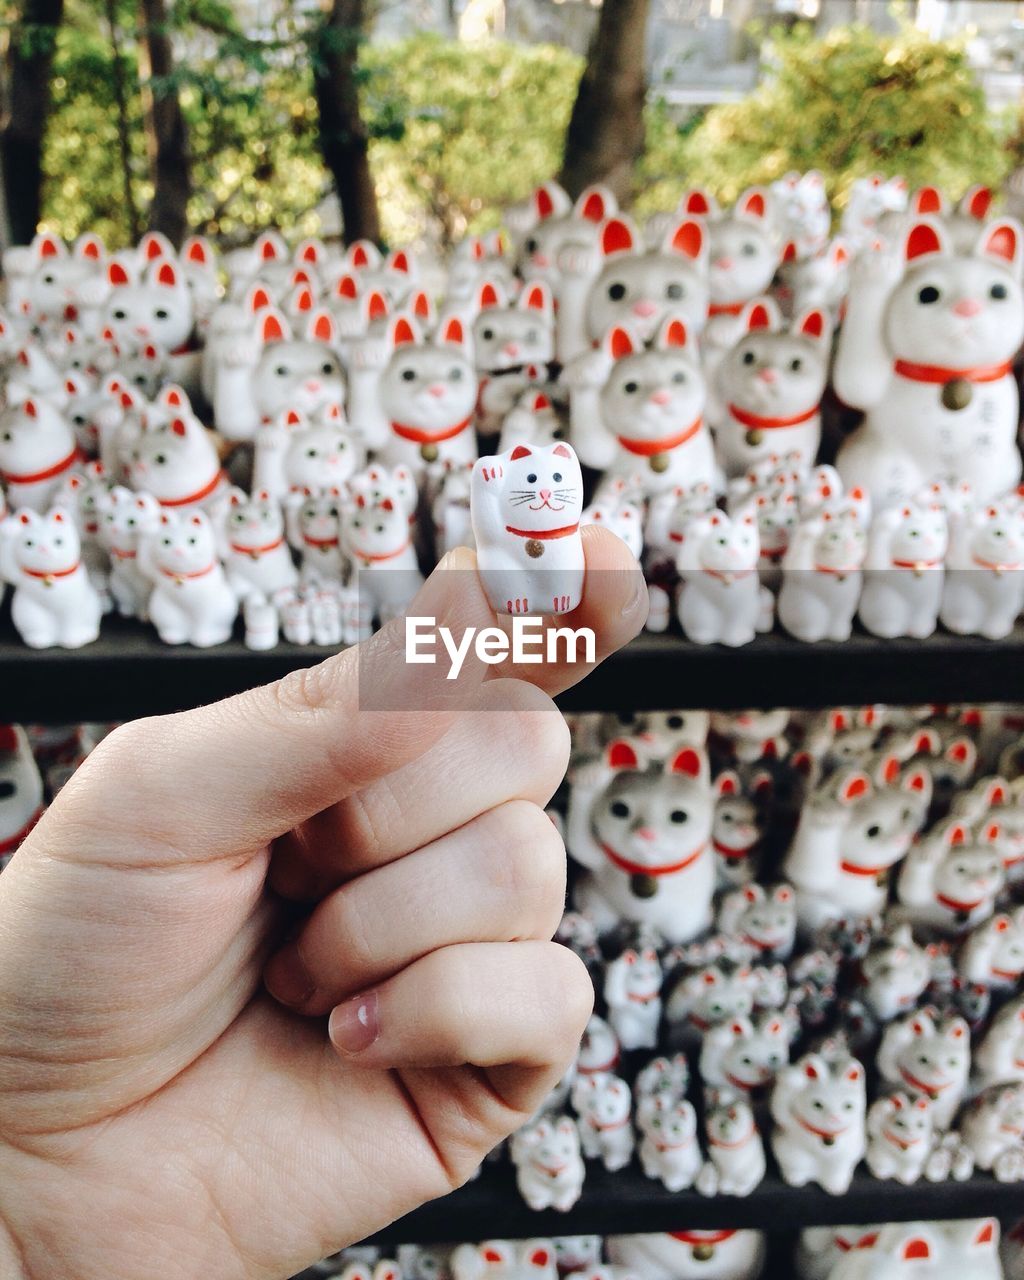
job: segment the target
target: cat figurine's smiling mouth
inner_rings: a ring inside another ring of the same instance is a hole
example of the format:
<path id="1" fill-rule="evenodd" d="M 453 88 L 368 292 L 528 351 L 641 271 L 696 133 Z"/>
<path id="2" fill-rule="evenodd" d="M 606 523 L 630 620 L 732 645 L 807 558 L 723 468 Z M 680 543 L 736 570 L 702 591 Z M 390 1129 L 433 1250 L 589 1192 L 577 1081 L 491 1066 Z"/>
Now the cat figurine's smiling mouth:
<path id="1" fill-rule="evenodd" d="M 565 509 L 566 504 L 564 503 L 560 506 L 555 506 L 547 499 L 543 499 L 539 505 L 530 504 L 529 509 L 533 511 L 539 511 L 545 509 L 558 513 Z"/>

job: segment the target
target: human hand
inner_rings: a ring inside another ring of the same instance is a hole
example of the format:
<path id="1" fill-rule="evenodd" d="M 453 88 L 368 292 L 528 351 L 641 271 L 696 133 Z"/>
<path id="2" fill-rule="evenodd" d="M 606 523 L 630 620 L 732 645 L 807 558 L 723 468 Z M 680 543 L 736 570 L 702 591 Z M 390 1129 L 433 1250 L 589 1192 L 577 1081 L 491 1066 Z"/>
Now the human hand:
<path id="1" fill-rule="evenodd" d="M 360 647 L 271 685 L 196 711 L 126 724 L 107 738 L 80 768 L 0 878 L 0 1275 L 21 1278 L 278 1280 L 465 1181 L 492 1147 L 526 1120 L 570 1064 L 592 1005 L 591 981 L 572 951 L 550 942 L 563 906 L 565 867 L 562 843 L 543 810 L 567 765 L 568 733 L 549 696 L 585 674 L 585 666 L 526 667 L 533 683 L 470 671 L 448 683 L 444 666 L 406 666 L 400 622 Z M 584 529 L 588 589 L 569 625 L 593 627 L 601 658 L 640 631 L 647 597 L 634 559 L 607 530 Z M 453 627 L 493 624 L 469 551 L 453 552 L 425 584 L 411 611 Z M 370 677 L 388 683 L 390 711 L 367 710 L 360 683 Z"/>

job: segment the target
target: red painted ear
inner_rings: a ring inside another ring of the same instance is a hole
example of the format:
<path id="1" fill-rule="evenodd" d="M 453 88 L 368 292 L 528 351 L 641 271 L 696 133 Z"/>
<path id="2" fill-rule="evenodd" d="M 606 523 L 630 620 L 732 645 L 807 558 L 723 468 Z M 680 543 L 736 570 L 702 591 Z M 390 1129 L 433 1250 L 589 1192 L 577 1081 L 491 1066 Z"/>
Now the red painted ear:
<path id="1" fill-rule="evenodd" d="M 630 334 L 623 328 L 616 326 L 609 335 L 609 346 L 612 357 L 617 360 L 634 353 L 635 348 Z"/>
<path id="2" fill-rule="evenodd" d="M 380 503 L 383 510 L 390 512 L 394 510 L 394 505 L 391 498 L 386 498 Z"/>
<path id="3" fill-rule="evenodd" d="M 80 251 L 83 257 L 92 260 L 99 260 L 102 254 L 102 242 L 96 237 L 90 237 L 82 243 Z"/>
<path id="4" fill-rule="evenodd" d="M 942 245 L 939 235 L 934 227 L 926 223 L 919 223 L 912 228 L 905 241 L 904 256 L 906 261 L 912 261 L 920 257 L 942 252 Z"/>
<path id="5" fill-rule="evenodd" d="M 177 271 L 172 263 L 164 262 L 159 268 L 157 274 L 157 283 L 163 286 L 172 287 L 176 287 L 178 283 Z"/>
<path id="6" fill-rule="evenodd" d="M 40 259 L 46 259 L 59 256 L 61 246 L 55 237 L 47 235 L 40 238 L 39 243 L 38 251 Z"/>
<path id="7" fill-rule="evenodd" d="M 490 282 L 485 282 L 481 288 L 479 296 L 479 305 L 481 309 L 487 309 L 499 306 L 499 298 L 495 286 Z"/>
<path id="8" fill-rule="evenodd" d="M 927 1111 L 930 1105 L 928 1099 L 923 1096 L 917 1098 L 914 1104 L 917 1110 Z"/>
<path id="9" fill-rule="evenodd" d="M 1012 263 L 1015 259 L 1018 249 L 1018 232 L 1011 223 L 998 223 L 992 229 L 984 241 L 983 250 L 986 254 L 1000 258 Z"/>
<path id="10" fill-rule="evenodd" d="M 200 515 L 196 514 L 191 517 L 191 523 L 196 526 L 201 526 L 204 521 Z"/>
<path id="11" fill-rule="evenodd" d="M 532 451 L 526 445 L 517 445 L 514 449 L 510 457 L 510 461 L 515 461 L 525 457 L 532 456 Z"/>
<path id="12" fill-rule="evenodd" d="M 987 1245 L 993 1243 L 994 1237 L 994 1223 L 990 1220 L 982 1224 L 971 1243 L 976 1246 L 983 1245 Z"/>
<path id="13" fill-rule="evenodd" d="M 606 208 L 605 199 L 601 192 L 595 190 L 588 194 L 579 213 L 586 220 L 594 222 L 601 222 L 606 215 Z"/>
<path id="14" fill-rule="evenodd" d="M 64 523 L 64 516 L 62 512 L 58 510 L 54 513 L 53 518 L 54 522 L 59 523 Z"/>
<path id="15" fill-rule="evenodd" d="M 635 247 L 633 234 L 628 224 L 617 218 L 612 218 L 605 224 L 601 237 L 601 249 L 604 256 L 627 251 L 632 251 Z"/>
<path id="16" fill-rule="evenodd" d="M 116 287 L 125 286 L 131 282 L 127 272 L 122 264 L 116 261 L 109 264 L 107 274 L 109 284 Z"/>
<path id="17" fill-rule="evenodd" d="M 853 1062 L 847 1069 L 845 1073 L 845 1079 L 850 1082 L 854 1083 L 859 1082 L 862 1077 L 862 1069 L 859 1063 Z"/>
<path id="18" fill-rule="evenodd" d="M 300 255 L 300 260 L 304 262 L 315 264 L 319 261 L 320 253 L 317 245 L 313 242 L 308 242 L 302 249 Z"/>
<path id="19" fill-rule="evenodd" d="M 465 340 L 465 333 L 463 325 L 461 321 L 458 317 L 451 317 L 445 324 L 441 335 L 444 342 L 449 344 L 462 345 Z"/>
<path id="20" fill-rule="evenodd" d="M 805 1074 L 809 1079 L 816 1080 L 820 1079 L 820 1074 L 816 1066 L 813 1062 L 807 1062 L 805 1065 Z"/>
<path id="21" fill-rule="evenodd" d="M 19 518 L 22 525 L 30 525 L 32 517 L 26 513 L 22 513 Z"/>
<path id="22" fill-rule="evenodd" d="M 265 342 L 283 341 L 285 337 L 284 329 L 278 316 L 274 314 L 268 314 L 263 318 L 261 331 L 263 340 Z"/>
<path id="23" fill-rule="evenodd" d="M 890 783 L 894 781 L 899 774 L 900 764 L 898 757 L 891 755 L 885 759 L 883 766 L 882 773 L 885 782 Z"/>
<path id="24" fill-rule="evenodd" d="M 75 395 L 78 389 L 75 383 L 71 379 L 67 379 L 65 383 L 65 389 L 68 394 Z"/>
<path id="25" fill-rule="evenodd" d="M 294 426 L 300 424 L 301 418 L 298 412 L 294 410 L 290 410 L 287 414 L 285 421 L 287 426 Z"/>
<path id="26" fill-rule="evenodd" d="M 615 769 L 640 769 L 639 759 L 633 745 L 623 740 L 618 740 L 609 744 L 606 754 L 607 765 Z"/>
<path id="27" fill-rule="evenodd" d="M 757 304 L 752 306 L 749 312 L 747 326 L 749 331 L 767 329 L 770 327 L 771 319 L 768 309 L 762 304 Z"/>
<path id="28" fill-rule="evenodd" d="M 701 223 L 693 220 L 687 220 L 679 225 L 674 232 L 670 243 L 672 250 L 692 259 L 699 258 L 703 250 L 705 239 L 705 232 Z"/>
<path id="29" fill-rule="evenodd" d="M 148 233 L 143 239 L 140 246 L 143 251 L 143 255 L 148 263 L 162 256 L 164 249 L 164 244 L 156 233 Z"/>
<path id="30" fill-rule="evenodd" d="M 926 790 L 928 779 L 928 773 L 924 770 L 916 770 L 906 778 L 906 786 L 909 790 L 921 792 Z"/>
<path id="31" fill-rule="evenodd" d="M 533 399 L 532 408 L 534 412 L 547 411 L 551 406 L 551 402 L 546 394 L 538 392 Z"/>
<path id="32" fill-rule="evenodd" d="M 542 186 L 537 188 L 534 194 L 534 201 L 539 219 L 543 221 L 552 216 L 554 212 L 554 204 L 550 194 L 546 188 Z"/>
<path id="33" fill-rule="evenodd" d="M 763 192 L 754 189 L 743 198 L 739 211 L 748 216 L 763 219 L 767 211 L 766 200 Z"/>
<path id="34" fill-rule="evenodd" d="M 944 202 L 942 195 L 935 186 L 925 186 L 916 193 L 913 202 L 913 212 L 923 215 L 932 214 L 942 215 Z"/>
<path id="35" fill-rule="evenodd" d="M 980 221 L 984 220 L 987 216 L 993 200 L 993 193 L 989 187 L 983 186 L 978 186 L 971 192 L 967 201 L 967 211 L 971 216 Z"/>
<path id="36" fill-rule="evenodd" d="M 396 347 L 402 345 L 415 343 L 416 337 L 413 329 L 408 320 L 403 317 L 399 317 L 395 323 L 393 333 L 393 342 Z"/>
<path id="37" fill-rule="evenodd" d="M 745 1029 L 741 1023 L 735 1020 L 730 1027 L 732 1034 L 736 1037 L 742 1037 L 745 1033 Z"/>
<path id="38" fill-rule="evenodd" d="M 364 268 L 368 265 L 369 259 L 365 246 L 358 242 L 352 249 L 350 256 L 351 264 L 357 268 Z"/>
<path id="39" fill-rule="evenodd" d="M 1004 933 L 1010 929 L 1011 923 L 1009 917 L 1002 915 L 994 918 L 993 922 L 993 926 L 996 932 Z"/>
<path id="40" fill-rule="evenodd" d="M 375 290 L 371 292 L 367 301 L 367 310 L 368 320 L 372 321 L 386 317 L 389 313 L 389 308 L 387 300 L 384 294 L 379 291 Z"/>
<path id="41" fill-rule="evenodd" d="M 567 445 L 559 444 L 553 449 L 553 456 L 571 458 L 572 455 Z"/>
<path id="42" fill-rule="evenodd" d="M 482 1252 L 482 1256 L 484 1261 L 492 1263 L 501 1263 L 503 1259 L 501 1254 L 497 1250 L 489 1249 L 484 1249 Z"/>
<path id="43" fill-rule="evenodd" d="M 687 336 L 686 327 L 683 321 L 677 318 L 671 320 L 666 327 L 664 338 L 665 346 L 671 348 L 684 348 L 687 343 Z"/>
<path id="44" fill-rule="evenodd" d="M 695 189 L 686 195 L 683 207 L 685 213 L 697 216 L 707 216 L 711 210 L 710 202 L 706 193 L 700 189 Z"/>
<path id="45" fill-rule="evenodd" d="M 185 437 L 187 433 L 187 427 L 185 422 L 180 418 L 175 418 L 170 425 L 173 433 L 181 437 Z"/>
<path id="46" fill-rule="evenodd" d="M 671 761 L 670 769 L 671 773 L 680 773 L 686 776 L 697 777 L 701 774 L 702 760 L 698 752 L 692 747 L 683 747 Z"/>
<path id="47" fill-rule="evenodd" d="M 806 314 L 800 326 L 801 333 L 814 338 L 821 338 L 825 331 L 825 317 L 822 311 L 815 309 Z"/>
<path id="48" fill-rule="evenodd" d="M 528 290 L 525 300 L 524 305 L 527 309 L 546 310 L 548 305 L 548 297 L 546 289 L 541 284 L 534 284 Z"/>
<path id="49" fill-rule="evenodd" d="M 920 1238 L 914 1238 L 906 1243 L 903 1248 L 902 1255 L 904 1261 L 930 1260 L 931 1255 L 930 1248 L 927 1240 Z"/>
<path id="50" fill-rule="evenodd" d="M 260 259 L 265 262 L 276 260 L 278 256 L 278 250 L 277 246 L 272 238 L 268 236 L 262 240 L 259 251 Z"/>
<path id="51" fill-rule="evenodd" d="M 26 415 L 32 418 L 37 418 L 38 414 L 37 405 L 33 399 L 27 399 L 23 404 L 23 410 Z"/>
<path id="52" fill-rule="evenodd" d="M 410 263 L 407 253 L 403 250 L 394 253 L 390 265 L 392 269 L 403 274 L 409 274 L 410 270 Z"/>
<path id="53" fill-rule="evenodd" d="M 335 340 L 335 323 L 329 311 L 321 311 L 316 316 L 312 323 L 311 336 L 318 342 L 329 344 Z"/>
<path id="54" fill-rule="evenodd" d="M 870 792 L 870 781 L 864 773 L 855 773 L 844 782 L 839 793 L 839 797 L 841 801 L 848 803 Z"/>
<path id="55" fill-rule="evenodd" d="M 848 728 L 848 724 L 846 714 L 840 709 L 835 709 L 831 714 L 831 728 L 836 732 L 843 732 Z"/>
<path id="56" fill-rule="evenodd" d="M 736 775 L 730 771 L 726 771 L 717 778 L 717 788 L 719 796 L 737 795 L 738 791 L 738 779 Z"/>
<path id="57" fill-rule="evenodd" d="M 948 833 L 947 838 L 948 843 L 952 846 L 957 846 L 965 844 L 967 840 L 967 832 L 965 827 L 961 824 L 955 824 Z"/>
<path id="58" fill-rule="evenodd" d="M 261 286 L 257 286 L 252 292 L 249 299 L 250 310 L 254 312 L 271 307 L 271 299 L 266 289 Z"/>
<path id="59" fill-rule="evenodd" d="M 335 287 L 335 292 L 336 296 L 351 300 L 355 300 L 357 296 L 357 286 L 354 277 L 346 274 L 339 278 Z"/>
<path id="60" fill-rule="evenodd" d="M 297 297 L 295 304 L 296 310 L 300 312 L 312 311 L 314 300 L 312 290 L 306 286 L 301 291 Z"/>
<path id="61" fill-rule="evenodd" d="M 785 246 L 782 257 L 783 263 L 791 263 L 797 260 L 797 247 L 794 241 L 789 241 Z"/>
<path id="62" fill-rule="evenodd" d="M 206 246 L 201 239 L 195 238 L 190 241 L 186 253 L 186 257 L 188 261 L 198 263 L 204 265 L 208 264 L 208 254 Z"/>

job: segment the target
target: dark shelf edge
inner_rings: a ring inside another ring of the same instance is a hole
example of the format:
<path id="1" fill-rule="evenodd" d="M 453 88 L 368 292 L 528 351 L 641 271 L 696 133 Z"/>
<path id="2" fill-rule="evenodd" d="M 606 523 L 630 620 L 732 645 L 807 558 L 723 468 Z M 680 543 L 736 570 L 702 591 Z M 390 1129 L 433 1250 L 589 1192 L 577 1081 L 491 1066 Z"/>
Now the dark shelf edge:
<path id="1" fill-rule="evenodd" d="M 531 1211 L 520 1199 L 509 1167 L 488 1168 L 475 1183 L 418 1209 L 371 1237 L 371 1242 L 391 1247 L 400 1243 L 436 1243 L 493 1238 L 524 1238 L 555 1235 L 635 1233 L 693 1229 L 750 1228 L 783 1233 L 800 1227 L 994 1216 L 1006 1221 L 1024 1215 L 1024 1184 L 1002 1184 L 981 1173 L 963 1183 L 920 1183 L 907 1187 L 859 1173 L 846 1196 L 831 1196 L 817 1188 L 791 1188 L 772 1174 L 749 1198 L 702 1197 L 695 1192 L 671 1193 L 634 1170 L 612 1175 L 588 1165 L 587 1183 L 579 1203 L 568 1213 Z"/>
<path id="2" fill-rule="evenodd" d="M 741 650 L 694 646 L 674 635 L 642 635 L 558 699 L 564 710 L 633 710 L 673 708 L 817 707 L 837 704 L 1024 701 L 1024 628 L 1002 642 L 939 634 L 925 641 L 881 641 L 859 633 L 843 644 L 804 645 L 778 634 L 763 636 Z M 332 650 L 284 645 L 263 653 L 251 652 L 237 639 L 215 649 L 168 648 L 143 626 L 108 619 L 99 642 L 78 651 L 31 651 L 21 644 L 7 620 L 0 624 L 0 677 L 4 719 L 45 723 L 125 719 L 180 710 L 205 703 L 278 678 L 296 668 L 313 665 Z"/>

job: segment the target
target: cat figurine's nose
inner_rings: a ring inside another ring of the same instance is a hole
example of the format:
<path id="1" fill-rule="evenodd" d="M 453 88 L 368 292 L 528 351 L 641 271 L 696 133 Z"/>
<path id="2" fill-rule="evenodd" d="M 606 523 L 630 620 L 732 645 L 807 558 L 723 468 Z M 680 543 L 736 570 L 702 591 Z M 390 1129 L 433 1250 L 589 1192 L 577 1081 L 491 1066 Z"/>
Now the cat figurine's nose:
<path id="1" fill-rule="evenodd" d="M 637 837 L 647 841 L 652 841 L 656 839 L 656 832 L 651 827 L 640 827 L 635 830 L 634 833 Z"/>
<path id="2" fill-rule="evenodd" d="M 542 501 L 548 501 L 551 496 L 551 489 L 539 489 L 539 495 Z"/>
<path id="3" fill-rule="evenodd" d="M 444 396 L 446 392 L 446 387 L 442 384 L 435 384 L 428 385 L 427 390 L 428 393 L 436 398 L 440 398 Z"/>
<path id="4" fill-rule="evenodd" d="M 506 343 L 503 349 L 505 354 L 513 358 L 519 355 L 519 346 L 515 343 Z"/>
<path id="5" fill-rule="evenodd" d="M 654 315 L 657 310 L 657 304 L 649 300 L 640 300 L 634 304 L 632 309 L 635 314 L 645 318 Z"/>
<path id="6" fill-rule="evenodd" d="M 659 389 L 651 394 L 649 398 L 650 402 L 659 405 L 668 405 L 671 401 L 671 393 L 666 389 Z"/>
<path id="7" fill-rule="evenodd" d="M 777 374 L 775 370 L 770 368 L 762 368 L 758 373 L 758 378 L 769 384 L 774 384 L 777 380 Z"/>
<path id="8" fill-rule="evenodd" d="M 957 302 L 952 309 L 955 314 L 966 317 L 971 317 L 981 312 L 982 308 L 982 303 L 976 299 L 970 298 L 965 298 Z"/>
<path id="9" fill-rule="evenodd" d="M 724 270 L 729 270 L 733 267 L 734 263 L 732 258 L 725 256 L 715 259 L 713 264 L 717 269 Z"/>
<path id="10" fill-rule="evenodd" d="M 321 385 L 319 381 L 315 380 L 308 380 L 305 384 L 305 390 L 311 394 L 317 394 L 321 389 Z"/>

